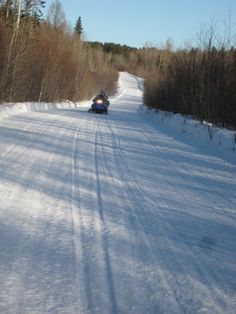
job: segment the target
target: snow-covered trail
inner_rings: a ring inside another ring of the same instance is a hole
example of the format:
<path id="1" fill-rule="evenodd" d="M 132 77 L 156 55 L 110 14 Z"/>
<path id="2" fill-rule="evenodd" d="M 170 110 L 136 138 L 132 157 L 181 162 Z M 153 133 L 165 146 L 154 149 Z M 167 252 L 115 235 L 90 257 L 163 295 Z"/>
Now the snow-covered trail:
<path id="1" fill-rule="evenodd" d="M 141 81 L 123 72 L 120 77 L 120 84 L 123 92 L 111 101 L 110 116 L 88 114 L 86 108 L 56 110 L 47 112 L 30 112 L 13 116 L 0 122 L 0 313 L 103 313 L 141 313 L 225 313 L 236 313 L 236 164 L 206 150 L 206 147 L 173 133 L 163 125 L 154 125 L 147 115 L 139 110 L 142 103 Z"/>

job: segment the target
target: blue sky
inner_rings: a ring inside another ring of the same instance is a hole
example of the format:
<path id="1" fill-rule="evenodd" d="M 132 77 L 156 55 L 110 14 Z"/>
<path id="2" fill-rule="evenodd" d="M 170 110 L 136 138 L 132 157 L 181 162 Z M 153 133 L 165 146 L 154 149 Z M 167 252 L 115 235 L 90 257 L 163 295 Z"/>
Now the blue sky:
<path id="1" fill-rule="evenodd" d="M 234 23 L 236 23 L 236 0 L 60 0 L 69 23 L 74 26 L 77 18 L 81 16 L 83 25 L 87 40 L 105 42 L 112 42 L 137 47 L 141 47 L 148 43 L 155 45 L 160 45 L 166 42 L 168 38 L 172 39 L 176 48 L 183 46 L 186 41 L 192 39 L 200 30 L 203 25 L 209 25 L 213 19 L 219 27 L 227 20 L 230 13 Z M 47 1 L 48 6 L 54 1 L 52 0 Z"/>

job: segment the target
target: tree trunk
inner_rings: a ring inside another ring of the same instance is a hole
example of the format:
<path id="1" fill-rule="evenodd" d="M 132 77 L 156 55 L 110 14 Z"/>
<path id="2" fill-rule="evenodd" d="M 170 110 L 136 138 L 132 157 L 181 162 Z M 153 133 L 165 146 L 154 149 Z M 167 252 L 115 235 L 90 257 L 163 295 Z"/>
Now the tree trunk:
<path id="1" fill-rule="evenodd" d="M 17 37 L 18 30 L 19 28 L 21 15 L 22 5 L 22 0 L 18 0 L 17 15 L 16 23 L 15 27 L 16 37 Z"/>

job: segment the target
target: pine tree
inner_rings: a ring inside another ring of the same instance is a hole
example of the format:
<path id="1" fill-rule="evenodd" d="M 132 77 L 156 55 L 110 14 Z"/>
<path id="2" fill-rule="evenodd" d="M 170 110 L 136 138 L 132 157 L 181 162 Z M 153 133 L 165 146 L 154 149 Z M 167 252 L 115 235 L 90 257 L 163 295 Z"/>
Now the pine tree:
<path id="1" fill-rule="evenodd" d="M 79 17 L 76 22 L 75 29 L 74 27 L 75 35 L 76 33 L 79 37 L 80 39 L 81 37 L 81 36 L 83 33 L 82 21 L 81 17 Z"/>

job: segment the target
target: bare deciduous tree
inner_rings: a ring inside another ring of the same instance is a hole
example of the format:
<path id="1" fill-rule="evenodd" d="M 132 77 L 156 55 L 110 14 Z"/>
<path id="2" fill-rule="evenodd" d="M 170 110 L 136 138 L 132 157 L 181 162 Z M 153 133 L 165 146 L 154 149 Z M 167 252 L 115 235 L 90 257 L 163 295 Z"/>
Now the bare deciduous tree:
<path id="1" fill-rule="evenodd" d="M 56 28 L 65 28 L 66 24 L 67 24 L 66 21 L 65 14 L 60 1 L 59 0 L 55 0 L 50 6 L 48 12 L 47 18 L 47 22 Z"/>

